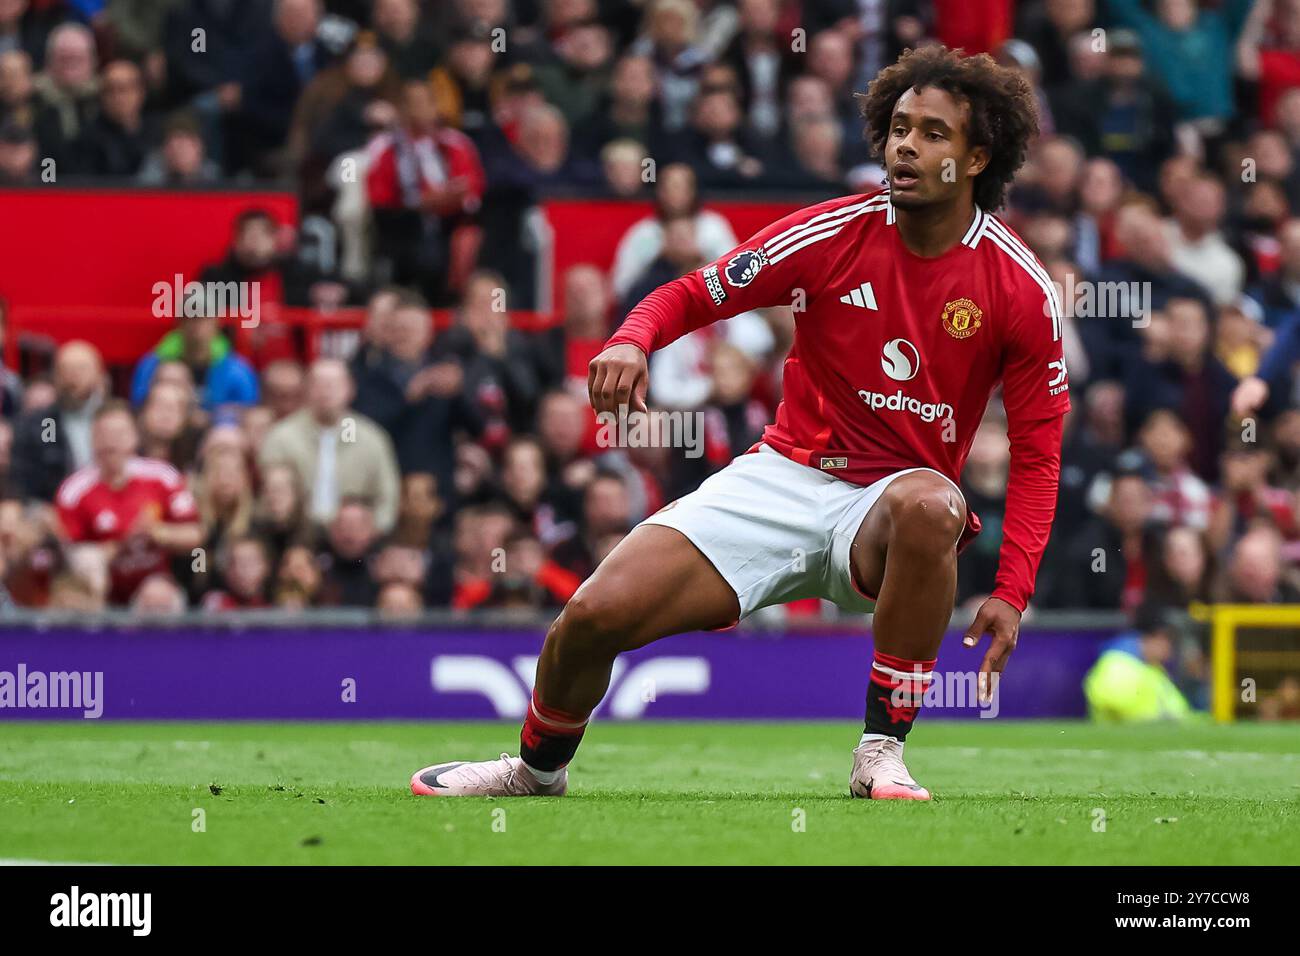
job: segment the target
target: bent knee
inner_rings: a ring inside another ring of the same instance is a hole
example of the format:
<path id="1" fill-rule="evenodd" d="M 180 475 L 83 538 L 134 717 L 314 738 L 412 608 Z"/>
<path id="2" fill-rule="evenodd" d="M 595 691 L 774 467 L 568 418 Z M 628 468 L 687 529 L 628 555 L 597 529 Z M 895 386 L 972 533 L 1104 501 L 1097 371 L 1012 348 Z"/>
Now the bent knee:
<path id="1" fill-rule="evenodd" d="M 619 649 L 636 635 L 631 634 L 632 622 L 627 619 L 625 604 L 613 597 L 606 588 L 594 590 L 583 588 L 570 599 L 553 625 L 554 635 L 565 650 L 604 649 Z"/>
<path id="2" fill-rule="evenodd" d="M 962 494 L 941 476 L 925 473 L 918 473 L 895 480 L 885 491 L 893 535 L 902 537 L 910 544 L 919 546 L 930 545 L 946 548 L 954 546 L 966 522 L 966 507 Z"/>

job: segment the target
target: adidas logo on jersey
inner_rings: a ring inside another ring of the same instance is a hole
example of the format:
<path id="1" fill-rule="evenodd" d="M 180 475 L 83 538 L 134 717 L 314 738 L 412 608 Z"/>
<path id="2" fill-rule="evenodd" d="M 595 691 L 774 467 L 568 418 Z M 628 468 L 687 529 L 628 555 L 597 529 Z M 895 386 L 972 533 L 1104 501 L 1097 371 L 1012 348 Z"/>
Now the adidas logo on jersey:
<path id="1" fill-rule="evenodd" d="M 863 282 L 860 286 L 854 289 L 849 293 L 840 297 L 839 302 L 861 308 L 873 310 L 878 310 L 876 300 L 870 282 Z"/>

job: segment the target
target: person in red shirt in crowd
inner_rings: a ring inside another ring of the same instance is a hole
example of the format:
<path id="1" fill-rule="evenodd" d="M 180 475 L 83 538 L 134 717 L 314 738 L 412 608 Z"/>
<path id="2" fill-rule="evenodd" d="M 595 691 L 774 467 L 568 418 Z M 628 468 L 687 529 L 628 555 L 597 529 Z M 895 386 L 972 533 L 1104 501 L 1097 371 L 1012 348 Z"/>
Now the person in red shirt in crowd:
<path id="1" fill-rule="evenodd" d="M 968 647 L 993 634 L 980 671 L 981 702 L 993 700 L 992 675 L 1002 671 L 1015 644 L 1055 515 L 1064 417 L 1069 408 L 1061 303 L 1046 271 L 1022 240 L 994 215 L 1038 131 L 1034 93 L 1024 77 L 983 55 L 969 58 L 939 45 L 911 50 L 877 76 L 862 103 L 872 147 L 883 156 L 890 188 L 825 202 L 784 217 L 716 261 L 662 285 L 634 307 L 589 370 L 589 393 L 598 414 L 647 416 L 648 356 L 691 331 L 755 308 L 794 306 L 796 332 L 784 369 L 783 401 L 756 447 L 636 527 L 597 568 L 556 619 L 545 640 L 517 757 L 429 766 L 412 775 L 415 795 L 558 796 L 566 791 L 568 769 L 592 712 L 606 694 L 615 657 L 671 634 L 730 625 L 761 607 L 816 595 L 851 611 L 873 610 L 874 659 L 868 684 L 864 732 L 854 753 L 849 792 L 865 799 L 930 799 L 902 762 L 903 745 L 927 689 L 955 601 L 958 551 L 981 530 L 957 483 L 991 395 L 1001 385 L 1011 458 L 996 585 L 964 637 Z"/>
<path id="2" fill-rule="evenodd" d="M 459 610 L 478 608 L 514 608 L 561 607 L 571 598 L 581 583 L 581 578 L 546 556 L 544 548 L 535 536 L 525 528 L 518 526 L 509 532 L 505 540 L 501 571 L 458 591 L 453 607 Z"/>
<path id="3" fill-rule="evenodd" d="M 368 144 L 367 194 L 374 216 L 380 256 L 391 261 L 393 282 L 418 286 L 434 307 L 451 305 L 475 265 L 482 235 L 472 219 L 480 207 L 486 187 L 486 177 L 476 146 L 463 132 L 440 125 L 434 93 L 426 81 L 409 81 L 403 86 L 399 125 L 379 135 Z"/>
<path id="4" fill-rule="evenodd" d="M 1277 108 L 1282 95 L 1289 89 L 1300 85 L 1300 0 L 1257 0 L 1246 21 L 1237 45 L 1238 72 L 1241 78 L 1257 83 L 1258 118 L 1264 127 L 1272 127 L 1277 121 Z"/>
<path id="5" fill-rule="evenodd" d="M 588 367 L 591 361 L 603 349 L 608 333 L 611 293 L 607 279 L 600 269 L 587 262 L 570 267 L 564 274 L 564 308 L 547 334 L 552 354 L 553 371 L 547 385 L 559 385 L 585 398 Z"/>
<path id="6" fill-rule="evenodd" d="M 470 505 L 457 510 L 452 541 L 454 560 L 451 607 L 458 610 L 473 608 L 483 601 L 491 590 L 491 577 L 501 571 L 500 563 L 507 537 L 515 527 L 515 519 L 510 510 L 498 501 L 490 501 L 480 505 Z"/>
<path id="7" fill-rule="evenodd" d="M 154 573 L 167 573 L 172 555 L 188 554 L 202 543 L 202 533 L 194 500 L 181 474 L 167 462 L 137 457 L 139 435 L 128 403 L 110 400 L 97 411 L 92 428 L 93 463 L 71 474 L 59 487 L 55 501 L 61 531 L 68 542 L 91 542 L 107 548 L 110 560 L 110 604 L 126 605 L 141 582 Z"/>
<path id="8" fill-rule="evenodd" d="M 948 48 L 962 49 L 971 54 L 996 51 L 1011 36 L 1016 6 L 1011 0 L 933 0 L 933 20 L 938 40 Z"/>
<path id="9" fill-rule="evenodd" d="M 1216 552 L 1226 551 L 1253 526 L 1259 523 L 1272 525 L 1289 543 L 1300 537 L 1296 519 L 1296 497 L 1290 490 L 1273 485 L 1268 479 L 1274 464 L 1274 452 L 1266 445 L 1250 441 L 1233 440 L 1224 452 L 1221 488 L 1213 506 L 1209 523 L 1210 541 Z"/>

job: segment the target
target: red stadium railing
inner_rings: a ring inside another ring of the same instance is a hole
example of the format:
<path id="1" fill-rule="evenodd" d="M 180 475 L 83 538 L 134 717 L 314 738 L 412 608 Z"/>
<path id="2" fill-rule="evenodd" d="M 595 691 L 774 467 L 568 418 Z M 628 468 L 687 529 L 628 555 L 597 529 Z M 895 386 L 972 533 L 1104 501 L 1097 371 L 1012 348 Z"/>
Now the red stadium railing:
<path id="1" fill-rule="evenodd" d="M 234 222 L 240 214 L 252 209 L 265 209 L 284 227 L 288 249 L 300 217 L 296 197 L 284 192 L 247 190 L 186 192 L 146 189 L 96 188 L 3 189 L 4 228 L 0 228 L 0 301 L 8 305 L 9 332 L 5 345 L 5 363 L 16 369 L 20 335 L 50 345 L 80 337 L 97 345 L 110 365 L 132 363 L 156 344 L 174 323 L 151 313 L 152 290 L 157 282 L 197 278 L 203 267 L 221 261 L 227 254 Z M 543 313 L 512 312 L 512 324 L 525 329 L 547 327 L 563 309 L 564 275 L 573 265 L 588 264 L 608 270 L 620 241 L 632 224 L 654 212 L 646 201 L 551 198 L 540 204 L 552 237 L 544 263 L 546 294 L 538 293 Z M 331 313 L 265 304 L 261 312 L 268 327 L 302 329 L 302 359 L 318 354 L 321 343 L 345 342 L 364 322 L 359 309 L 341 309 Z M 743 238 L 805 203 L 789 198 L 782 201 L 732 200 L 708 205 L 726 217 L 737 237 Z M 441 327 L 452 320 L 448 313 L 436 313 L 435 319 Z"/>

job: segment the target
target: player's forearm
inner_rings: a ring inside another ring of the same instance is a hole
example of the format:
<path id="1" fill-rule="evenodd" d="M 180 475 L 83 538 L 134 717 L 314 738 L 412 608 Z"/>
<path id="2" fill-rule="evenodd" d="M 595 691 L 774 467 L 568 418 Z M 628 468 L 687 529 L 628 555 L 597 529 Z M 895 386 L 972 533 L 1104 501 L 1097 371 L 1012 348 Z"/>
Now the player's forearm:
<path id="1" fill-rule="evenodd" d="M 625 344 L 635 345 L 648 355 L 657 349 L 662 348 L 691 331 L 704 326 L 719 316 L 711 315 L 697 304 L 690 286 L 692 276 L 688 274 L 663 285 L 653 291 L 632 309 L 622 324 L 609 339 L 606 345 Z"/>
<path id="2" fill-rule="evenodd" d="M 1023 611 L 1033 593 L 1038 567 L 1047 544 L 1055 512 L 1059 486 L 1060 454 L 1063 418 L 1056 418 L 1012 427 L 1010 472 L 996 585 L 992 595 Z"/>

